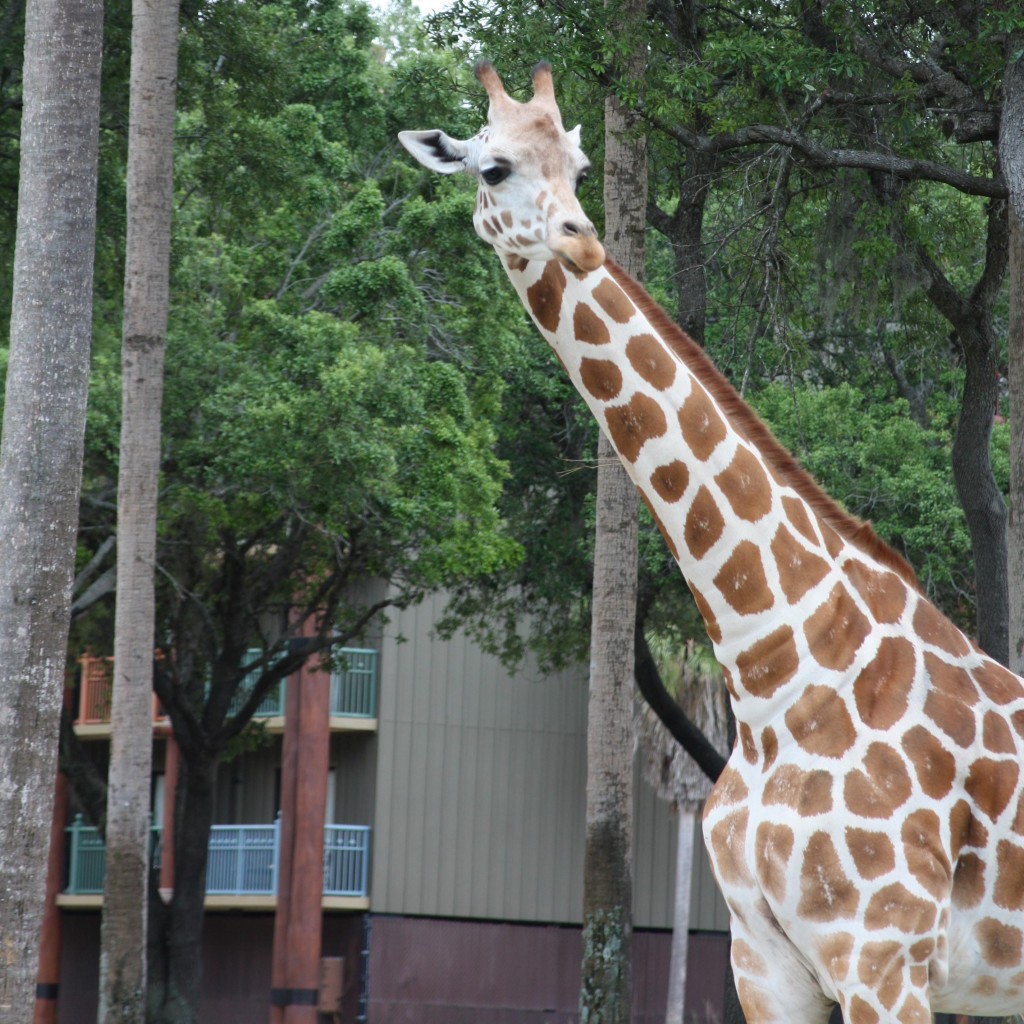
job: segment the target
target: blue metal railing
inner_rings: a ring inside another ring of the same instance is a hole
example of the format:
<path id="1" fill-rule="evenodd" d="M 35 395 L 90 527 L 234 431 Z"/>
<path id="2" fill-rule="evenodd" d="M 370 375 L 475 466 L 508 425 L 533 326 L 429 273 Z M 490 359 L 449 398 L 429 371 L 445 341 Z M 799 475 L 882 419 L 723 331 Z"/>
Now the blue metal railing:
<path id="1" fill-rule="evenodd" d="M 378 669 L 378 652 L 372 649 L 344 648 L 339 652 L 339 666 L 331 673 L 330 712 L 331 716 L 373 718 L 376 714 L 376 700 Z M 285 681 L 281 681 L 269 692 L 254 713 L 254 717 L 262 718 L 281 716 L 285 710 Z M 263 670 L 254 669 L 245 675 L 230 706 L 230 714 L 237 714 L 261 675 Z M 253 648 L 247 652 L 247 664 L 256 664 L 262 656 L 261 649 Z"/>
<path id="2" fill-rule="evenodd" d="M 367 892 L 370 828 L 366 826 L 326 825 L 324 851 L 324 894 L 334 896 L 365 896 Z"/>
<path id="3" fill-rule="evenodd" d="M 214 825 L 209 839 L 206 890 L 208 895 L 274 895 L 277 891 L 280 836 L 280 819 L 271 825 Z M 368 893 L 368 879 L 370 830 L 369 826 L 325 825 L 323 895 L 365 897 Z M 105 852 L 103 842 L 95 828 L 84 824 L 79 814 L 66 830 L 69 838 L 69 860 L 68 883 L 65 892 L 73 895 L 102 894 L 105 876 Z M 158 849 L 159 829 L 154 829 L 154 850 Z"/>
<path id="4" fill-rule="evenodd" d="M 378 651 L 371 649 L 345 648 L 340 651 L 341 660 L 339 665 L 331 674 L 330 714 L 334 716 L 363 717 L 370 718 L 376 717 L 376 704 L 378 669 Z"/>

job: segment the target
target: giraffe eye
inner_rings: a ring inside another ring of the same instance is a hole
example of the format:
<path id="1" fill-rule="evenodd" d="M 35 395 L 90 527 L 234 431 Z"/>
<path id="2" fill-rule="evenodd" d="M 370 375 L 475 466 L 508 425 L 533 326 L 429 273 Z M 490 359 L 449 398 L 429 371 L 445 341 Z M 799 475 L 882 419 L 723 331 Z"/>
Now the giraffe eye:
<path id="1" fill-rule="evenodd" d="M 481 177 L 486 184 L 494 186 L 505 180 L 511 172 L 510 168 L 499 165 L 495 165 L 481 171 Z"/>
<path id="2" fill-rule="evenodd" d="M 578 191 L 581 186 L 589 177 L 589 170 L 582 170 L 577 176 L 575 184 L 575 190 Z"/>

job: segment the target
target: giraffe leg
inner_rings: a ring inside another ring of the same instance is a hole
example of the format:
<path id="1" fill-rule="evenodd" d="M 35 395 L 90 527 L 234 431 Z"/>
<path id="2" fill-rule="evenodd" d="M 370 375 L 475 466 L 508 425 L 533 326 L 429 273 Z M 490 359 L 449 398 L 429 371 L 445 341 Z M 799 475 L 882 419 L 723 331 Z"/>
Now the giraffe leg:
<path id="1" fill-rule="evenodd" d="M 806 962 L 780 930 L 758 921 L 761 926 L 750 929 L 734 915 L 732 919 L 732 935 L 731 958 L 737 993 L 747 1024 L 827 1024 L 834 1003 L 824 992 Z"/>
<path id="2" fill-rule="evenodd" d="M 845 1024 L 931 1024 L 929 966 L 915 957 L 913 948 L 908 949 L 905 943 L 891 940 L 863 942 L 851 958 L 849 976 L 839 988 L 839 1000 L 842 1008 Z"/>

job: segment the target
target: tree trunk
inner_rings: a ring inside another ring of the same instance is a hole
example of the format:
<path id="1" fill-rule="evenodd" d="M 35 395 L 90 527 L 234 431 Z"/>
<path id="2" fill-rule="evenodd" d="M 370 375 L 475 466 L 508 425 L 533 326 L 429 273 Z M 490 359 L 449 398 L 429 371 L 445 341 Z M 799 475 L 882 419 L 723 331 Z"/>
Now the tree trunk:
<path id="1" fill-rule="evenodd" d="M 966 372 L 960 416 L 952 451 L 952 463 L 957 492 L 965 513 L 972 542 L 975 566 L 978 643 L 984 651 L 1004 665 L 1009 662 L 1006 505 L 992 472 L 990 453 L 991 432 L 998 399 L 998 370 L 994 336 L 989 328 L 992 314 L 979 311 L 979 322 L 972 328 L 957 331 L 965 353 Z"/>
<path id="2" fill-rule="evenodd" d="M 1006 48 L 1010 59 L 1003 79 L 1003 108 L 1000 123 L 999 153 L 1001 167 L 1010 192 L 1008 379 L 1010 406 L 1010 508 L 1007 539 L 1009 591 L 1009 666 L 1015 673 L 1024 674 L 1024 57 L 1016 56 L 1024 43 L 1024 32 L 1010 33 Z"/>
<path id="3" fill-rule="evenodd" d="M 194 1024 L 198 1021 L 201 978 L 201 943 L 208 846 L 213 817 L 213 794 L 217 763 L 194 750 L 182 753 L 176 805 L 174 846 L 175 874 L 173 895 L 164 915 L 164 928 L 150 937 L 148 1020 L 151 1024 Z"/>
<path id="4" fill-rule="evenodd" d="M 588 724 L 588 763 L 584 882 L 583 950 L 580 1002 L 580 1024 L 624 1024 L 630 1020 L 632 1005 L 632 894 L 633 738 L 632 734 L 633 646 L 637 581 L 637 494 L 603 432 L 599 442 Z M 612 95 L 606 100 L 605 212 L 607 246 L 612 256 L 633 276 L 643 276 L 647 181 L 645 139 L 635 133 L 636 117 Z M 637 45 L 631 68 L 623 69 L 623 76 L 632 82 L 641 78 L 645 51 Z M 629 0 L 622 27 L 631 33 L 643 14 L 643 6 Z"/>
<path id="5" fill-rule="evenodd" d="M 148 867 L 152 733 L 152 677 L 155 607 L 154 578 L 164 350 L 167 329 L 178 20 L 178 0 L 136 1 L 133 5 L 131 85 L 127 190 L 127 234 L 122 362 L 122 416 L 119 471 L 118 546 L 111 754 L 106 829 L 107 868 L 101 935 L 99 1020 L 105 1024 L 142 1024 L 145 1018 Z"/>
<path id="6" fill-rule="evenodd" d="M 8 368 L 0 461 L 0 533 L 6 545 L 0 573 L 0 715 L 5 735 L 0 747 L 0 888 L 0 1022 L 15 1024 L 32 1021 L 55 773 L 75 555 L 90 350 L 103 5 L 97 0 L 30 0 L 26 11 L 19 197 Z"/>

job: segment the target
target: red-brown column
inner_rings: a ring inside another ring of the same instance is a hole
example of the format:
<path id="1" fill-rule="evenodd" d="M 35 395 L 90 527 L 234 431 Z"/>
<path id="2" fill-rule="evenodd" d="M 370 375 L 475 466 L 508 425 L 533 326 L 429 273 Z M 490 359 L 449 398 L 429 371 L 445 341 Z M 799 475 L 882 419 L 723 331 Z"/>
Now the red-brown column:
<path id="1" fill-rule="evenodd" d="M 58 771 L 55 787 L 54 803 L 49 844 L 46 891 L 40 942 L 36 997 L 32 1024 L 57 1024 L 61 942 L 61 912 L 56 901 L 61 888 L 63 873 L 68 784 L 65 776 Z"/>
<path id="2" fill-rule="evenodd" d="M 301 738 L 299 734 L 300 714 L 300 672 L 287 680 L 285 690 L 285 729 L 283 738 L 280 795 L 280 829 L 277 868 L 277 895 L 274 927 L 271 990 L 270 1024 L 283 1024 L 290 995 L 287 954 L 291 888 L 292 856 L 294 838 L 297 762 Z"/>
<path id="3" fill-rule="evenodd" d="M 295 821 L 287 955 L 291 1000 L 285 1015 L 285 1024 L 315 1024 L 321 945 L 325 806 L 329 765 L 329 675 L 314 668 L 300 672 L 300 720 L 301 752 L 298 759 L 294 817 Z"/>
<path id="4" fill-rule="evenodd" d="M 176 792 L 179 770 L 180 750 L 172 731 L 166 736 L 164 774 L 164 802 L 161 825 L 161 849 L 159 887 L 161 891 L 169 893 L 173 891 L 175 875 L 174 855 Z"/>

